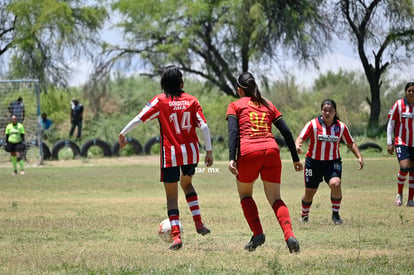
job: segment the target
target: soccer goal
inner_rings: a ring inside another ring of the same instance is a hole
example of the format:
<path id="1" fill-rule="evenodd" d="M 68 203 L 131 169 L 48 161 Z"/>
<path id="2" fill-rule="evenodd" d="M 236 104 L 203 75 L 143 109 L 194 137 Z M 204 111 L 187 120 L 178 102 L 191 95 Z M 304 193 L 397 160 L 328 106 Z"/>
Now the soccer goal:
<path id="1" fill-rule="evenodd" d="M 25 129 L 25 136 L 26 150 L 21 153 L 26 163 L 31 164 L 43 164 L 43 147 L 41 126 L 40 91 L 39 81 L 35 79 L 21 79 L 19 80 L 0 80 L 0 129 L 1 133 L 0 138 L 0 163 L 4 164 L 5 163 L 10 162 L 10 153 L 5 151 L 5 128 L 11 121 L 11 108 L 20 97 L 24 106 L 24 118 L 22 122 Z"/>

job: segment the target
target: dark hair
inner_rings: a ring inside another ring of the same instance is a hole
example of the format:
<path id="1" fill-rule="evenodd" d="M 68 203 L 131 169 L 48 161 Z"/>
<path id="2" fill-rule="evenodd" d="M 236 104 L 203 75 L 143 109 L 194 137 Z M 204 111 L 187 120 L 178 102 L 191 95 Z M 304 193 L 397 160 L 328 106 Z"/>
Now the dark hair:
<path id="1" fill-rule="evenodd" d="M 254 76 L 249 72 L 243 72 L 238 78 L 237 82 L 237 86 L 243 89 L 245 96 L 251 97 L 251 99 L 255 104 L 259 105 L 263 105 L 267 107 L 269 107 L 268 102 L 262 97 L 255 80 Z"/>
<path id="2" fill-rule="evenodd" d="M 409 88 L 413 86 L 414 86 L 414 82 L 408 82 L 405 87 L 405 91 L 409 90 L 407 89 Z"/>
<path id="3" fill-rule="evenodd" d="M 183 93 L 182 86 L 183 81 L 182 78 L 182 74 L 180 70 L 174 65 L 169 65 L 164 68 L 162 74 L 160 83 L 162 89 L 167 95 L 172 97 L 179 96 Z"/>
<path id="4" fill-rule="evenodd" d="M 336 115 L 335 113 L 334 120 L 340 120 L 338 115 L 337 110 L 336 102 L 334 100 L 330 99 L 326 99 L 322 101 L 321 106 L 321 110 L 322 110 L 324 105 L 329 105 L 333 107 L 335 111 Z"/>

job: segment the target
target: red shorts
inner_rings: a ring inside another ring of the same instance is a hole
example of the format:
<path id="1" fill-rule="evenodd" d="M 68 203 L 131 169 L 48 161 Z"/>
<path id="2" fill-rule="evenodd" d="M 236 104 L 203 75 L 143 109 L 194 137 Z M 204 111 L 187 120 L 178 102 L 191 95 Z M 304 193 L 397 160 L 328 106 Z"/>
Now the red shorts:
<path id="1" fill-rule="evenodd" d="M 260 174 L 262 181 L 265 181 L 275 183 L 280 183 L 281 177 L 281 171 L 282 167 L 279 150 L 275 148 L 270 149 L 262 150 L 246 154 L 248 155 L 239 156 L 238 164 L 238 168 L 239 174 L 237 177 L 238 180 L 245 183 L 252 182 L 256 180 Z"/>

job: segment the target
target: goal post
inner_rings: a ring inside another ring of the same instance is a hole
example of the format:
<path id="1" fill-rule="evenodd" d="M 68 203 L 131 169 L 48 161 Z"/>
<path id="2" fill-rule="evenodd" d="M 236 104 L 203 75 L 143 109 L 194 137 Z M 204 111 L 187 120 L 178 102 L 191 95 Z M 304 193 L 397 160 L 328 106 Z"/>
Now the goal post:
<path id="1" fill-rule="evenodd" d="M 0 78 L 0 129 L 1 133 L 0 144 L 0 163 L 10 162 L 10 154 L 4 150 L 5 140 L 5 128 L 11 121 L 11 114 L 9 110 L 10 104 L 20 98 L 21 98 L 24 105 L 25 117 L 24 115 L 23 125 L 25 129 L 25 135 L 26 151 L 23 153 L 25 161 L 30 164 L 38 163 L 39 165 L 43 164 L 43 148 L 41 120 L 40 93 L 40 89 L 39 80 L 35 79 L 23 79 L 1 80 Z"/>

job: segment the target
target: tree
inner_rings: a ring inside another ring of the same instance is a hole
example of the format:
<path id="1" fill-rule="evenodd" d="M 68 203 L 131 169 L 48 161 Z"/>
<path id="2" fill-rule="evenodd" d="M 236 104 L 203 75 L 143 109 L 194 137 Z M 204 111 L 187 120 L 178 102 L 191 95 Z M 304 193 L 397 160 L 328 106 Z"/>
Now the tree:
<path id="1" fill-rule="evenodd" d="M 369 132 L 375 133 L 379 126 L 379 119 L 381 108 L 381 102 L 380 91 L 384 75 L 388 68 L 392 65 L 402 64 L 410 58 L 414 48 L 414 9 L 413 2 L 409 0 L 374 0 L 370 1 L 362 0 L 342 0 L 335 3 L 339 8 L 340 14 L 338 22 L 340 27 L 338 33 L 346 33 L 351 42 L 355 45 L 358 54 L 367 80 L 369 84 L 371 98 L 366 98 L 370 107 L 370 114 L 368 128 Z"/>
<path id="2" fill-rule="evenodd" d="M 3 0 L 0 5 L 0 55 L 7 53 L 12 57 L 10 62 L 9 75 L 13 77 L 32 78 L 40 79 L 44 86 L 49 83 L 56 85 L 66 86 L 70 71 L 70 62 L 80 56 L 85 57 L 91 50 L 90 46 L 98 45 L 99 39 L 99 32 L 107 16 L 107 10 L 101 6 L 88 6 L 81 1 L 75 0 L 70 1 L 50 0 L 39 1 L 35 0 Z"/>
<path id="3" fill-rule="evenodd" d="M 301 60 L 310 60 L 324 49 L 320 45 L 329 39 L 328 23 L 320 8 L 325 0 L 300 0 L 296 1 L 282 0 L 263 0 L 259 1 L 247 0 L 172 0 L 159 1 L 144 0 L 139 1 L 129 0 L 118 0 L 113 6 L 113 10 L 121 15 L 121 20 L 118 26 L 122 31 L 127 45 L 104 45 L 104 60 L 96 70 L 107 74 L 120 59 L 130 61 L 137 56 L 155 70 L 151 75 L 157 75 L 165 64 L 178 63 L 182 70 L 202 78 L 210 85 L 214 85 L 227 94 L 236 96 L 235 85 L 238 73 L 256 67 L 255 75 L 268 74 L 260 65 L 274 63 L 276 58 L 275 54 L 281 47 Z"/>

